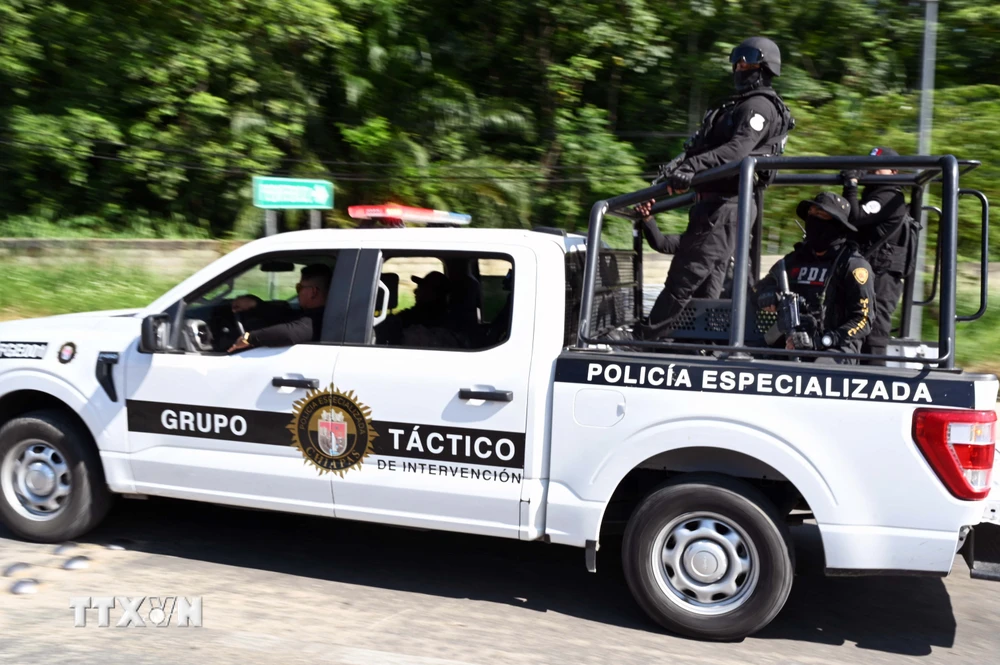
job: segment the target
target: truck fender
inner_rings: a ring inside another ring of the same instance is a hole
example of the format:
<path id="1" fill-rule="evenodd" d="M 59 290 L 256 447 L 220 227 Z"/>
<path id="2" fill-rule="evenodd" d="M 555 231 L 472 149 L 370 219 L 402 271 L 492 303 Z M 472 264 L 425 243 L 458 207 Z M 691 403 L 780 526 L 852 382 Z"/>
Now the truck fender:
<path id="1" fill-rule="evenodd" d="M 89 399 L 75 387 L 57 375 L 45 371 L 33 370 L 15 370 L 2 375 L 3 392 L 0 399 L 9 394 L 25 390 L 37 391 L 51 396 L 63 402 L 79 416 L 86 426 L 100 449 L 102 436 L 105 432 L 110 414 L 105 414 L 104 418 Z"/>
<path id="2" fill-rule="evenodd" d="M 826 477 L 792 441 L 783 440 L 772 433 L 739 422 L 716 419 L 693 418 L 654 425 L 639 431 L 618 444 L 609 447 L 606 455 L 596 468 L 590 480 L 590 489 L 603 498 L 604 506 L 600 521 L 595 526 L 595 540 L 613 494 L 628 473 L 650 461 L 663 454 L 690 448 L 711 449 L 736 452 L 770 466 L 793 485 L 808 503 L 819 523 L 832 517 L 837 504 L 837 499 L 833 488 Z"/>

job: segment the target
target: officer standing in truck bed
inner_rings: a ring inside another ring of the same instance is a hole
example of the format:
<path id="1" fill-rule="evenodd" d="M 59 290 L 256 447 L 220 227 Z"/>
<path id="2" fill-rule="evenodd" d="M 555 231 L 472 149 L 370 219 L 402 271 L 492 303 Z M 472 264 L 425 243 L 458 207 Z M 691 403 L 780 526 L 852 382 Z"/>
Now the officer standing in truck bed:
<path id="1" fill-rule="evenodd" d="M 892 184 L 866 186 L 859 201 L 857 186 L 861 171 L 846 171 L 842 173 L 844 183 L 843 195 L 851 209 L 850 222 L 859 229 L 856 238 L 862 252 L 872 265 L 877 305 L 877 315 L 873 323 L 872 332 L 866 340 L 863 352 L 885 355 L 892 327 L 891 322 L 902 292 L 903 279 L 908 272 L 916 249 L 917 231 L 908 223 L 913 220 L 909 215 L 902 187 Z M 898 152 L 888 147 L 874 147 L 869 156 L 899 156 Z M 876 175 L 894 175 L 898 170 L 885 168 L 871 171 Z"/>
<path id="2" fill-rule="evenodd" d="M 771 86 L 772 78 L 780 75 L 781 65 L 780 49 L 772 40 L 761 37 L 754 37 L 745 40 L 730 53 L 736 93 L 720 107 L 706 113 L 701 128 L 687 144 L 682 160 L 664 173 L 672 193 L 687 191 L 695 175 L 709 169 L 753 155 L 781 154 L 794 122 L 787 107 Z M 652 307 L 648 322 L 635 327 L 637 336 L 646 340 L 667 336 L 674 320 L 692 298 L 718 298 L 721 294 L 729 262 L 735 247 L 739 177 L 734 176 L 696 187 L 696 203 L 690 210 L 688 227 L 679 239 L 663 290 Z M 648 215 L 648 207 L 643 207 L 639 214 Z"/>

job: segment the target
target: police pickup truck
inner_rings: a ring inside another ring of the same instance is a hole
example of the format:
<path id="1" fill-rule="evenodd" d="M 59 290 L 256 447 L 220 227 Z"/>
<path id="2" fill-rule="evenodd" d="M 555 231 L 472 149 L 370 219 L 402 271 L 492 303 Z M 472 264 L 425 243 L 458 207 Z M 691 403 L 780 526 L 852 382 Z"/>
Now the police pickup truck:
<path id="1" fill-rule="evenodd" d="M 588 237 L 539 231 L 448 228 L 313 230 L 274 235 L 244 245 L 193 275 L 142 309 L 68 315 L 0 323 L 0 518 L 19 537 L 48 543 L 79 537 L 102 521 L 115 494 L 158 496 L 576 546 L 594 571 L 600 540 L 618 529 L 627 583 L 637 602 L 652 618 L 672 631 L 704 639 L 738 639 L 765 627 L 781 611 L 793 584 L 795 557 L 788 524 L 804 517 L 816 519 L 829 575 L 948 574 L 958 550 L 982 530 L 992 471 L 998 378 L 952 370 L 950 338 L 928 368 L 826 365 L 794 361 L 752 346 L 756 328 L 728 324 L 754 316 L 737 290 L 732 301 L 694 302 L 687 341 L 633 342 L 626 332 L 641 316 L 641 252 L 608 250 L 601 240 L 603 217 L 653 197 L 670 206 L 659 186 L 596 204 Z M 320 326 L 312 343 L 229 351 L 244 332 L 266 325 L 265 315 L 295 317 L 300 270 L 321 263 L 332 275 Z M 954 254 L 942 257 L 942 312 L 954 314 Z M 446 316 L 396 319 L 400 336 L 379 333 L 395 316 L 444 302 Z M 746 276 L 750 219 L 743 213 L 736 277 Z M 234 314 L 233 300 L 249 293 L 261 306 Z M 718 325 L 696 330 L 708 307 Z M 716 337 L 738 329 L 734 345 Z M 948 200 L 941 228 L 948 241 Z"/>

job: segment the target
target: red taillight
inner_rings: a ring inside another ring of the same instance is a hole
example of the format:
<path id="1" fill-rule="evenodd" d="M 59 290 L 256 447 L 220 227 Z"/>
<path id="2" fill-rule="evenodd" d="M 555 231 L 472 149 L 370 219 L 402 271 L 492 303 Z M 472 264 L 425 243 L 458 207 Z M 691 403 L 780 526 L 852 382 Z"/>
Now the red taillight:
<path id="1" fill-rule="evenodd" d="M 927 460 L 938 476 L 953 495 L 962 500 L 984 500 L 989 493 L 995 452 L 995 425 L 997 418 L 996 411 L 977 411 L 917 409 L 913 417 L 913 437 Z"/>

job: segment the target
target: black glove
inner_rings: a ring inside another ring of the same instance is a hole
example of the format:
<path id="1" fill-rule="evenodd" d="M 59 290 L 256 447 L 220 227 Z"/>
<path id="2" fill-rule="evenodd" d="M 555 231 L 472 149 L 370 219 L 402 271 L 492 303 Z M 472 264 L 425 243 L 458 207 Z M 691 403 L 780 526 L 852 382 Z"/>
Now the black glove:
<path id="1" fill-rule="evenodd" d="M 840 173 L 842 183 L 846 186 L 856 186 L 858 180 L 863 176 L 863 172 L 859 170 L 845 170 Z"/>
<path id="2" fill-rule="evenodd" d="M 682 165 L 675 170 L 670 176 L 669 183 L 671 188 L 676 192 L 682 192 L 688 190 L 695 173 L 690 168 Z"/>
<path id="3" fill-rule="evenodd" d="M 813 342 L 811 336 L 806 332 L 794 332 L 789 335 L 789 339 L 792 341 L 793 348 L 800 350 L 813 350 L 814 348 Z"/>
<path id="4" fill-rule="evenodd" d="M 775 289 L 768 289 L 757 294 L 756 298 L 756 302 L 758 309 L 764 309 L 771 306 L 777 306 L 778 300 L 778 295 Z"/>

